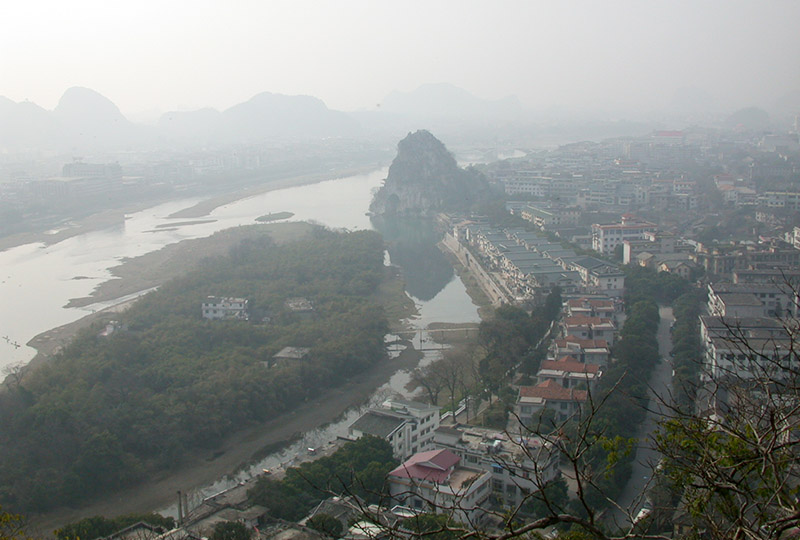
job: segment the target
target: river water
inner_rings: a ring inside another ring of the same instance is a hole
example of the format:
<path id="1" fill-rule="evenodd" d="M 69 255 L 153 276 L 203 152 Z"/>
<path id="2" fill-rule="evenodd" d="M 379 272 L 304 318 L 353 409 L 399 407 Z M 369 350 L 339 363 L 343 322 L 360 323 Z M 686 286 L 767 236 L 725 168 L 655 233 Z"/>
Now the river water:
<path id="1" fill-rule="evenodd" d="M 210 222 L 190 224 L 190 219 L 168 217 L 199 202 L 199 198 L 182 199 L 162 204 L 128 215 L 124 221 L 110 228 L 78 235 L 55 244 L 32 243 L 0 251 L 0 369 L 13 364 L 27 363 L 35 354 L 35 350 L 24 345 L 33 337 L 52 328 L 74 321 L 93 311 L 107 307 L 108 303 L 91 305 L 80 308 L 64 308 L 70 299 L 88 296 L 95 287 L 111 277 L 110 269 L 120 264 L 124 258 L 136 257 L 186 239 L 206 237 L 227 228 L 256 223 L 255 218 L 266 214 L 285 211 L 294 213 L 291 221 L 312 221 L 332 228 L 353 230 L 374 228 L 366 213 L 373 194 L 387 174 L 386 168 L 369 173 L 334 179 L 316 184 L 276 190 L 221 206 L 202 219 Z M 446 282 L 439 285 L 435 295 L 423 294 L 418 298 L 411 292 L 420 310 L 420 323 L 435 320 L 451 322 L 470 322 L 478 320 L 477 313 L 462 285 L 451 273 Z M 430 250 L 424 257 L 430 260 Z"/>
<path id="2" fill-rule="evenodd" d="M 407 292 L 417 305 L 418 315 L 410 323 L 424 334 L 424 329 L 432 322 L 479 322 L 477 308 L 466 293 L 465 287 L 436 246 L 438 238 L 430 223 L 372 221 L 366 213 L 373 194 L 386 176 L 387 168 L 310 185 L 276 190 L 221 206 L 200 220 L 209 222 L 189 224 L 192 220 L 168 217 L 201 201 L 197 198 L 172 201 L 128 215 L 122 224 L 103 230 L 82 234 L 52 245 L 33 243 L 0 252 L 0 336 L 9 338 L 0 340 L 0 367 L 29 361 L 36 352 L 23 344 L 41 332 L 77 320 L 88 313 L 126 299 L 78 308 L 63 308 L 70 299 L 89 295 L 94 288 L 111 277 L 110 270 L 125 258 L 136 257 L 186 239 L 205 237 L 223 229 L 256 223 L 255 219 L 266 214 L 287 211 L 295 214 L 289 221 L 311 221 L 331 228 L 352 230 L 377 228 L 387 241 L 387 261 L 403 268 Z M 403 394 L 408 372 L 397 372 L 360 408 L 347 411 L 338 421 L 303 434 L 300 440 L 229 477 L 197 490 L 190 495 L 194 502 L 249 478 L 266 468 L 273 469 L 293 464 L 312 448 L 321 448 L 347 432 L 347 428 L 369 406 L 378 404 L 394 393 Z M 438 355 L 439 351 L 427 351 L 421 363 L 429 362 Z M 161 510 L 166 514 L 177 515 L 176 507 Z"/>

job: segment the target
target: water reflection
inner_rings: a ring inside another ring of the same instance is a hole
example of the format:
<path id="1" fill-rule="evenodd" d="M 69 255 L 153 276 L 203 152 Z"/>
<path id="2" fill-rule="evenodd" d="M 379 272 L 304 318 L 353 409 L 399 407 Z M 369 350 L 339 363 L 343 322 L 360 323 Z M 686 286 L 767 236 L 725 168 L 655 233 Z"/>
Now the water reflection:
<path id="1" fill-rule="evenodd" d="M 400 267 L 404 276 L 407 293 L 417 299 L 423 301 L 430 301 L 452 281 L 454 273 L 451 265 L 437 246 L 441 237 L 432 220 L 376 216 L 371 219 L 373 227 L 383 235 L 392 263 Z"/>

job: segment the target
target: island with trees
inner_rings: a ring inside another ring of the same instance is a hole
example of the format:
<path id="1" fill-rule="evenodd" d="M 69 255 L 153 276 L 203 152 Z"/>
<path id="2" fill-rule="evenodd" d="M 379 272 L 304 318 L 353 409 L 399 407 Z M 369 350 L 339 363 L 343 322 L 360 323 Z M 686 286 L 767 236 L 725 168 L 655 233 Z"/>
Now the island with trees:
<path id="1" fill-rule="evenodd" d="M 188 456 L 201 452 L 212 453 L 229 434 L 288 412 L 307 399 L 341 384 L 386 358 L 383 340 L 389 324 L 375 293 L 385 278 L 382 238 L 375 232 L 338 233 L 316 227 L 304 239 L 278 245 L 267 236 L 254 237 L 231 248 L 227 255 L 204 260 L 198 267 L 140 299 L 109 328 L 94 326 L 83 331 L 49 362 L 31 371 L 0 395 L 0 502 L 6 508 L 32 513 L 101 496 L 149 479 L 156 472 L 180 466 Z M 240 297 L 248 300 L 247 320 L 203 319 L 200 307 L 208 296 Z M 278 359 L 275 354 L 287 347 L 302 348 L 308 353 L 297 359 Z M 287 299 L 306 298 L 311 310 L 294 310 Z"/>

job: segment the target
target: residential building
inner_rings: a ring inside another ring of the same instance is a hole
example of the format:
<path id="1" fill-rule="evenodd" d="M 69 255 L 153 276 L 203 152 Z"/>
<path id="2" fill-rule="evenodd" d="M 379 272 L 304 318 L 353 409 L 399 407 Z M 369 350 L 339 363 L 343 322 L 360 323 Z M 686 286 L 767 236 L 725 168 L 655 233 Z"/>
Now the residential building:
<path id="1" fill-rule="evenodd" d="M 596 364 L 581 362 L 574 357 L 566 355 L 554 360 L 548 359 L 541 362 L 540 367 L 536 375 L 538 382 L 555 381 L 565 388 L 572 388 L 583 387 L 583 389 L 592 388 L 602 374 L 600 369 L 600 365 Z"/>
<path id="2" fill-rule="evenodd" d="M 593 244 L 593 249 L 598 252 L 606 255 L 613 254 L 617 246 L 622 245 L 624 240 L 640 240 L 644 238 L 645 233 L 658 231 L 656 224 L 642 220 L 631 214 L 623 214 L 620 223 L 600 224 L 596 224 L 592 225 Z"/>
<path id="3" fill-rule="evenodd" d="M 749 378 L 756 376 L 767 376 L 774 379 L 786 374 L 796 373 L 798 352 L 793 345 L 792 335 L 798 331 L 798 324 L 796 319 L 780 321 L 774 318 L 762 317 L 700 316 L 700 334 L 705 353 L 702 379 L 709 380 L 725 377 Z"/>
<path id="4" fill-rule="evenodd" d="M 202 314 L 203 318 L 211 320 L 247 320 L 249 316 L 248 313 L 248 300 L 243 298 L 208 296 L 206 300 L 202 304 Z"/>
<path id="5" fill-rule="evenodd" d="M 519 394 L 515 408 L 515 412 L 522 424 L 528 426 L 533 422 L 535 417 L 546 409 L 554 410 L 556 422 L 565 420 L 577 412 L 581 405 L 587 400 L 588 394 L 586 390 L 577 390 L 573 388 L 566 388 L 554 380 L 548 380 L 533 386 L 520 386 Z"/>
<path id="6" fill-rule="evenodd" d="M 349 432 L 352 437 L 359 438 L 364 435 L 372 435 L 387 440 L 392 447 L 393 453 L 397 459 L 404 460 L 417 453 L 431 449 L 435 429 L 439 428 L 440 416 L 440 407 L 429 405 L 423 403 L 396 398 L 385 401 L 382 407 L 368 410 L 350 426 Z"/>
<path id="7" fill-rule="evenodd" d="M 605 317 L 603 318 L 613 319 L 615 315 L 616 309 L 613 301 L 609 298 L 584 296 L 576 299 L 570 299 L 565 302 L 565 313 L 569 316 Z"/>
<path id="8" fill-rule="evenodd" d="M 523 502 L 527 494 L 534 492 L 547 483 L 559 478 L 559 454 L 552 441 L 546 441 L 540 437 L 528 434 L 519 436 L 488 429 L 471 426 L 450 427 L 442 426 L 436 430 L 434 437 L 434 446 L 438 449 L 447 449 L 457 455 L 462 463 L 491 473 L 493 492 L 509 507 L 515 507 Z"/>
<path id="9" fill-rule="evenodd" d="M 568 335 L 565 339 L 555 339 L 551 348 L 555 357 L 560 357 L 566 355 L 571 356 L 581 362 L 600 365 L 601 367 L 607 365 L 610 357 L 610 349 L 608 343 L 602 339 L 583 339 Z"/>
<path id="10" fill-rule="evenodd" d="M 727 283 L 711 283 L 708 287 L 708 314 L 730 317 L 783 317 L 790 316 L 797 317 L 800 310 L 800 291 L 790 283 L 747 283 L 743 284 Z"/>
<path id="11" fill-rule="evenodd" d="M 409 507 L 414 510 L 451 515 L 454 520 L 466 524 L 480 524 L 486 516 L 486 503 L 491 493 L 491 473 L 476 467 L 463 466 L 458 455 L 447 449 L 440 449 L 415 454 L 388 474 L 387 481 L 390 496 L 395 503 Z"/>
<path id="12" fill-rule="evenodd" d="M 573 316 L 571 317 L 564 317 L 561 322 L 565 337 L 573 337 L 583 339 L 598 339 L 605 340 L 609 346 L 613 346 L 616 328 L 610 318 L 599 317 Z"/>
<path id="13" fill-rule="evenodd" d="M 564 226 L 572 226 L 577 225 L 580 217 L 580 208 L 576 207 L 567 207 L 559 205 L 549 204 L 543 204 L 539 205 L 529 204 L 519 212 L 522 218 L 533 223 L 542 230 L 551 230 L 555 227 Z"/>

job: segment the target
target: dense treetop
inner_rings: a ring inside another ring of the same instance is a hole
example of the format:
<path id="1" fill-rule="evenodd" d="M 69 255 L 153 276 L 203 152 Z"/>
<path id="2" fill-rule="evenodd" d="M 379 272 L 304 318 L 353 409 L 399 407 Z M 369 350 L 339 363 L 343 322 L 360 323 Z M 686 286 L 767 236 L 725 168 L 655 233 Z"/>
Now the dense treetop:
<path id="1" fill-rule="evenodd" d="M 119 318 L 123 329 L 101 338 L 98 327 L 83 332 L 55 358 L 0 396 L 0 500 L 6 507 L 28 512 L 45 509 L 112 491 L 145 478 L 151 471 L 174 466 L 195 449 L 216 447 L 226 435 L 253 423 L 270 419 L 383 358 L 387 320 L 372 296 L 383 277 L 383 242 L 375 232 L 335 233 L 318 228 L 303 241 L 277 246 L 266 236 L 244 242 L 232 249 L 229 256 L 206 260 L 201 267 L 145 296 Z M 250 304 L 250 321 L 211 321 L 201 318 L 201 303 L 208 295 L 246 297 Z M 285 346 L 308 347 L 311 352 L 300 361 L 276 363 L 272 357 Z M 286 299 L 303 296 L 313 303 L 313 312 L 299 315 L 286 307 Z"/>

